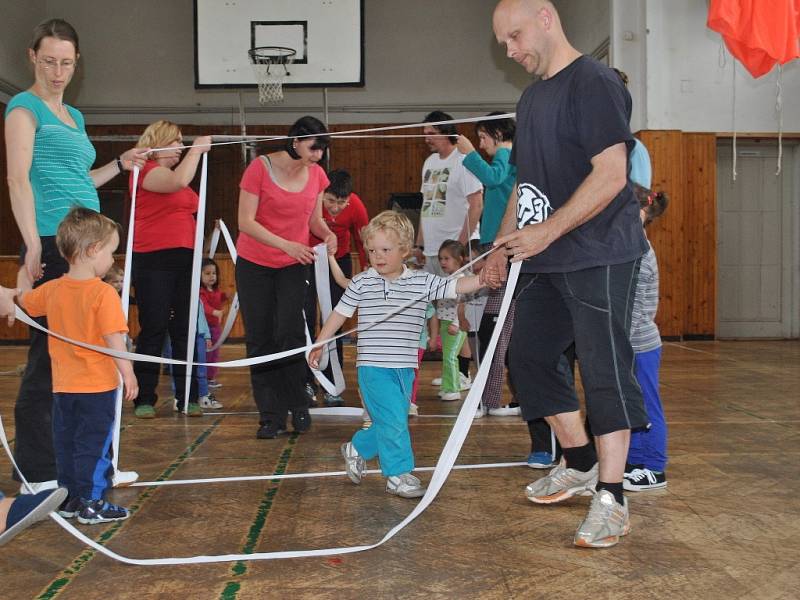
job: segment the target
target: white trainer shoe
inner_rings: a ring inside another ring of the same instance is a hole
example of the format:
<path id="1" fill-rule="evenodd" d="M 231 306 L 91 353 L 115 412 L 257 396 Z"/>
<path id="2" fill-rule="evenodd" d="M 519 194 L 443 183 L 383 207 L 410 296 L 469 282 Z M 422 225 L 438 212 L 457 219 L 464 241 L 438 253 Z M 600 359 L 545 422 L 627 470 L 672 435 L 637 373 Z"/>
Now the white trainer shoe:
<path id="1" fill-rule="evenodd" d="M 474 415 L 474 419 L 478 419 L 482 418 L 487 415 L 487 410 L 483 405 L 482 403 L 479 403 L 475 413 Z"/>
<path id="2" fill-rule="evenodd" d="M 116 470 L 112 478 L 112 485 L 116 488 L 129 486 L 137 481 L 139 477 L 138 473 L 135 471 L 122 471 Z"/>
<path id="3" fill-rule="evenodd" d="M 223 405 L 219 402 L 218 402 L 213 394 L 208 394 L 210 395 L 200 397 L 199 400 L 200 407 L 203 409 L 211 409 L 215 410 L 222 409 Z"/>
<path id="4" fill-rule="evenodd" d="M 521 410 L 519 406 L 515 407 L 504 406 L 504 407 L 495 408 L 489 409 L 489 415 L 494 416 L 517 416 L 521 415 Z"/>
<path id="5" fill-rule="evenodd" d="M 440 377 L 436 378 L 435 378 L 431 381 L 431 385 L 436 386 L 441 386 L 442 382 L 442 378 Z"/>
<path id="6" fill-rule="evenodd" d="M 457 401 L 462 399 L 460 392 L 439 392 L 439 396 L 442 401 Z"/>
<path id="7" fill-rule="evenodd" d="M 398 476 L 391 476 L 387 478 L 386 492 L 404 498 L 418 498 L 425 494 L 426 488 L 421 483 L 419 479 L 410 473 L 406 473 Z"/>
<path id="8" fill-rule="evenodd" d="M 470 389 L 472 384 L 471 379 L 469 376 L 462 374 L 464 373 L 459 373 L 459 377 L 460 387 L 461 391 L 465 391 Z"/>
<path id="9" fill-rule="evenodd" d="M 410 403 L 408 412 L 408 416 L 419 416 L 418 404 L 414 403 Z"/>

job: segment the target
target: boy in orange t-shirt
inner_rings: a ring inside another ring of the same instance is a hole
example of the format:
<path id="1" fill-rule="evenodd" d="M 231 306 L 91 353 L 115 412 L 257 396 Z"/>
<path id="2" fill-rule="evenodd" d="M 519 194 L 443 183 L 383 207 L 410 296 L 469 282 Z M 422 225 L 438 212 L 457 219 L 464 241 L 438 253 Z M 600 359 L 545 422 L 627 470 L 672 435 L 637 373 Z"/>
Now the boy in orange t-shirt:
<path id="1" fill-rule="evenodd" d="M 130 361 L 111 357 L 50 336 L 48 345 L 51 358 L 53 389 L 53 435 L 59 485 L 68 489 L 68 495 L 58 512 L 65 518 L 76 517 L 83 525 L 127 519 L 129 510 L 105 502 L 105 492 L 110 488 L 111 464 L 109 460 L 115 414 L 115 397 L 119 379 L 118 371 L 122 375 L 126 400 L 133 400 L 139 390 Z M 84 208 L 73 208 L 59 226 L 56 238 L 58 250 L 70 264 L 68 274 L 33 289 L 21 289 L 18 295 L 20 305 L 33 317 L 46 316 L 51 330 L 67 338 L 126 352 L 124 336 L 128 329 L 118 294 L 113 287 L 101 280 L 114 263 L 113 254 L 119 243 L 118 225 L 103 215 Z M 9 316 L 3 307 L 0 316 Z M 7 296 L 9 289 L 1 292 Z"/>

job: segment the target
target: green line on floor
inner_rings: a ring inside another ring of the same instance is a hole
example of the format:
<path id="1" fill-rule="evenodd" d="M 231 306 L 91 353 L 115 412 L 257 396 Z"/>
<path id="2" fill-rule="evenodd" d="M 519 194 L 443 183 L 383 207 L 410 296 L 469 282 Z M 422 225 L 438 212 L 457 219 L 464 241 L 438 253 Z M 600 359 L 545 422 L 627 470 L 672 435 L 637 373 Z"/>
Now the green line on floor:
<path id="1" fill-rule="evenodd" d="M 37 596 L 37 600 L 50 600 L 56 597 L 92 559 L 98 553 L 94 550 L 87 549 L 74 559 L 70 565 L 62 571 L 62 575 L 51 582 L 41 594 Z M 162 481 L 169 479 L 175 472 L 196 450 L 209 437 L 222 421 L 224 417 L 220 417 L 197 437 L 155 480 Z M 129 507 L 132 517 L 154 493 L 160 486 L 152 486 L 145 489 Z M 116 535 L 119 531 L 130 519 L 115 522 L 96 539 L 97 543 L 103 545 Z"/>
<path id="2" fill-rule="evenodd" d="M 280 480 L 270 480 L 275 485 L 266 491 L 260 503 L 253 522 L 250 527 L 242 552 L 246 554 L 254 553 L 280 485 Z M 274 476 L 285 474 L 294 447 L 297 442 L 298 434 L 293 432 L 280 456 L 273 472 Z M 228 581 L 225 586 L 220 596 L 220 600 L 236 600 L 241 584 L 235 581 Z M 247 573 L 247 561 L 237 561 L 231 568 L 232 576 L 239 578 Z"/>

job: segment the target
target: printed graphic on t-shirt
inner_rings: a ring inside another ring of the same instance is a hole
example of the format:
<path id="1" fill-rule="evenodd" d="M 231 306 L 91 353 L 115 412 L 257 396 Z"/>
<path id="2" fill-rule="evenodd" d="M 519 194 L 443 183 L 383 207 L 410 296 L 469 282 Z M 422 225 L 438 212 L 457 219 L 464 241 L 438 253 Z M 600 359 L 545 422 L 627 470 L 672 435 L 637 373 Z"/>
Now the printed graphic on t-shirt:
<path id="1" fill-rule="evenodd" d="M 423 202 L 421 211 L 421 215 L 428 218 L 444 217 L 446 209 L 447 190 L 450 173 L 450 168 L 444 168 L 442 169 L 429 169 L 425 171 L 423 178 Z"/>
<path id="2" fill-rule="evenodd" d="M 551 215 L 553 211 L 548 198 L 537 188 L 531 184 L 526 183 L 518 186 L 517 220 L 518 228 L 534 223 L 542 223 Z"/>

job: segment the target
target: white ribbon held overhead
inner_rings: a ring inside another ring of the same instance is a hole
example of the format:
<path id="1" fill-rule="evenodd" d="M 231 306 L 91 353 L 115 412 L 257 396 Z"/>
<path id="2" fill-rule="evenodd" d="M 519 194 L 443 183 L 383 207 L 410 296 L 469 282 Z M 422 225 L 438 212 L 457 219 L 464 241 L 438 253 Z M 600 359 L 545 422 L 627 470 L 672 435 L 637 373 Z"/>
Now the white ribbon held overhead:
<path id="1" fill-rule="evenodd" d="M 235 245 L 228 229 L 223 220 L 219 219 L 218 222 L 219 227 L 214 229 L 210 243 L 209 258 L 213 259 L 218 245 L 220 234 L 221 233 L 227 246 L 233 264 L 236 264 L 238 257 Z M 213 351 L 220 347 L 227 339 L 234 325 L 239 309 L 238 290 L 234 295 L 230 305 L 228 314 L 219 338 L 212 346 L 210 350 Z"/>

